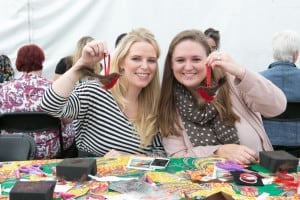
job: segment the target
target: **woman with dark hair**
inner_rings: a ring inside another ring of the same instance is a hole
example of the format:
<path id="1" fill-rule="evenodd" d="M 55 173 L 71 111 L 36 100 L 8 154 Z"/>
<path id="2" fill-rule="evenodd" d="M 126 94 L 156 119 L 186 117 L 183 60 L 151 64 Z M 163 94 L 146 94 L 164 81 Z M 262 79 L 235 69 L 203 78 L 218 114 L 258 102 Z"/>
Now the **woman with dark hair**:
<path id="1" fill-rule="evenodd" d="M 23 72 L 21 77 L 9 82 L 4 83 L 0 90 L 0 113 L 9 112 L 20 112 L 41 111 L 40 105 L 42 96 L 47 89 L 51 86 L 52 82 L 47 79 L 42 77 L 43 64 L 45 57 L 43 50 L 35 44 L 23 45 L 17 52 L 16 67 L 19 72 Z M 37 146 L 36 159 L 53 158 L 57 156 L 60 149 L 59 136 L 57 131 L 40 131 L 42 132 L 29 133 L 35 140 Z M 63 130 L 64 150 L 70 147 L 74 140 L 74 133 L 72 124 L 66 124 L 62 123 Z"/>
<path id="2" fill-rule="evenodd" d="M 127 34 L 128 33 L 122 33 L 118 35 L 115 41 L 115 49 L 117 46 L 120 42 Z"/>
<path id="3" fill-rule="evenodd" d="M 213 28 L 209 28 L 205 30 L 204 33 L 207 39 L 208 45 L 210 46 L 211 50 L 211 51 L 215 51 L 219 49 L 220 47 L 220 32 L 217 30 Z"/>

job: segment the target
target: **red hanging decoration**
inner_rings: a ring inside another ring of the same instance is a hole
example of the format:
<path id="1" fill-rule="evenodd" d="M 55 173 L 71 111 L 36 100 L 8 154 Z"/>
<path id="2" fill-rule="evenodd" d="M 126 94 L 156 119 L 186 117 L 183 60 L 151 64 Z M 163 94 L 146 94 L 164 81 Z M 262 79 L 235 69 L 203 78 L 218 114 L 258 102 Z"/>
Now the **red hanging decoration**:
<path id="1" fill-rule="evenodd" d="M 109 76 L 110 70 L 110 54 L 104 54 L 104 70 L 105 76 Z M 108 83 L 105 84 L 101 87 L 107 90 L 111 88 L 116 84 L 119 77 L 119 75 L 113 74 L 112 73 L 113 77 L 112 76 Z M 108 58 L 107 63 L 106 62 L 106 57 Z"/>
<path id="2" fill-rule="evenodd" d="M 210 65 L 206 64 L 206 87 L 209 87 L 207 88 L 211 87 L 211 72 L 212 70 Z"/>
<path id="3" fill-rule="evenodd" d="M 198 89 L 197 92 L 200 96 L 208 102 L 210 102 L 214 100 L 214 97 L 213 96 L 209 96 L 206 90 L 201 88 L 202 89 Z"/>
<path id="4" fill-rule="evenodd" d="M 99 81 L 103 84 L 102 88 L 106 90 L 107 90 L 113 87 L 117 82 L 120 75 L 121 74 L 115 73 L 111 73 L 110 75 L 110 55 L 108 54 L 104 54 L 104 75 L 101 75 L 96 73 L 91 69 L 87 67 L 86 68 L 82 68 L 80 69 L 84 75 L 89 76 L 91 76 L 99 79 Z M 106 59 L 107 56 L 107 61 Z"/>
<path id="5" fill-rule="evenodd" d="M 210 65 L 206 64 L 206 87 L 199 88 L 197 91 L 197 92 L 202 98 L 208 102 L 210 102 L 214 100 L 214 96 L 213 95 L 209 95 L 208 90 L 211 86 L 211 76 L 212 70 Z"/>
<path id="6" fill-rule="evenodd" d="M 107 90 L 111 88 L 117 83 L 119 76 L 114 76 L 110 81 L 110 82 L 102 86 L 103 89 Z"/>
<path id="7" fill-rule="evenodd" d="M 212 68 L 210 65 L 206 64 L 206 84 L 205 86 L 201 85 L 196 89 L 197 93 L 206 101 L 208 102 L 213 101 L 219 88 L 224 84 L 225 84 L 226 80 L 226 76 L 224 76 L 217 81 L 216 83 L 212 82 L 211 75 L 212 77 Z M 213 83 L 215 84 L 212 84 Z"/>
<path id="8" fill-rule="evenodd" d="M 104 55 L 104 59 L 103 57 L 104 61 L 104 72 L 105 76 L 109 75 L 110 69 L 110 54 L 106 53 Z M 106 56 L 108 59 L 107 63 L 106 61 Z"/>

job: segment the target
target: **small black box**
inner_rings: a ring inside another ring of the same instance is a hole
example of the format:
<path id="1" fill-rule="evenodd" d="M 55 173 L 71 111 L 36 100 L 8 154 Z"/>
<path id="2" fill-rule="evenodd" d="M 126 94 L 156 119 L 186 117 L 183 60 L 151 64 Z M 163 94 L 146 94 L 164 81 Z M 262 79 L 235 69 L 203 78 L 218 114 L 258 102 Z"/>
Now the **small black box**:
<path id="1" fill-rule="evenodd" d="M 96 161 L 95 159 L 87 158 L 67 158 L 69 159 L 65 159 L 56 166 L 56 176 L 65 180 L 70 181 L 83 181 L 87 180 L 89 174 L 94 175 L 96 175 L 97 171 Z"/>
<path id="2" fill-rule="evenodd" d="M 261 165 L 269 170 L 274 173 L 275 172 L 282 171 L 282 170 L 290 172 L 297 172 L 298 160 L 299 159 L 285 151 L 261 151 L 263 152 L 259 152 L 260 165 Z"/>
<path id="3" fill-rule="evenodd" d="M 9 194 L 9 199 L 12 200 L 52 200 L 53 198 L 53 194 L 56 183 L 56 181 L 17 181 L 14 185 Z"/>

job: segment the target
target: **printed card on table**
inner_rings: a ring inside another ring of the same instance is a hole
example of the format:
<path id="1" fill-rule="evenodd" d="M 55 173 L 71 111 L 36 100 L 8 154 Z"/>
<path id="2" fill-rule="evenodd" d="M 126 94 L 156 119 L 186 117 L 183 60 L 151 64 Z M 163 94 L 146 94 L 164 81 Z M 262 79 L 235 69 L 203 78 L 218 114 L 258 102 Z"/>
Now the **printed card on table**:
<path id="1" fill-rule="evenodd" d="M 150 167 L 151 164 L 154 159 L 155 158 L 141 157 L 131 157 L 127 165 L 127 168 L 130 168 L 144 170 L 152 170 L 154 169 Z"/>

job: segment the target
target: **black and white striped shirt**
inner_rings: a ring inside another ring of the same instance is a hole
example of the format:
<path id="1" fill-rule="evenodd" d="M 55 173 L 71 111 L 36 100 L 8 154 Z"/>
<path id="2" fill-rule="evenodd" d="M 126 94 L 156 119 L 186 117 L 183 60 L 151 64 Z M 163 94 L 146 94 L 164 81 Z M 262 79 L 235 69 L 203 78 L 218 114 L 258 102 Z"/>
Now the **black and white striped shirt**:
<path id="1" fill-rule="evenodd" d="M 76 87 L 69 98 L 60 97 L 50 87 L 44 94 L 42 102 L 42 109 L 54 116 L 65 117 L 74 119 L 74 124 L 76 135 L 76 142 L 77 148 L 81 151 L 90 153 L 96 156 L 102 156 L 112 149 L 131 154 L 138 154 L 157 155 L 164 156 L 165 152 L 161 140 L 160 134 L 157 133 L 153 140 L 152 144 L 144 148 L 141 147 L 140 140 L 127 116 L 121 111 L 110 91 L 105 90 L 101 88 L 98 82 L 94 81 L 89 81 Z"/>

